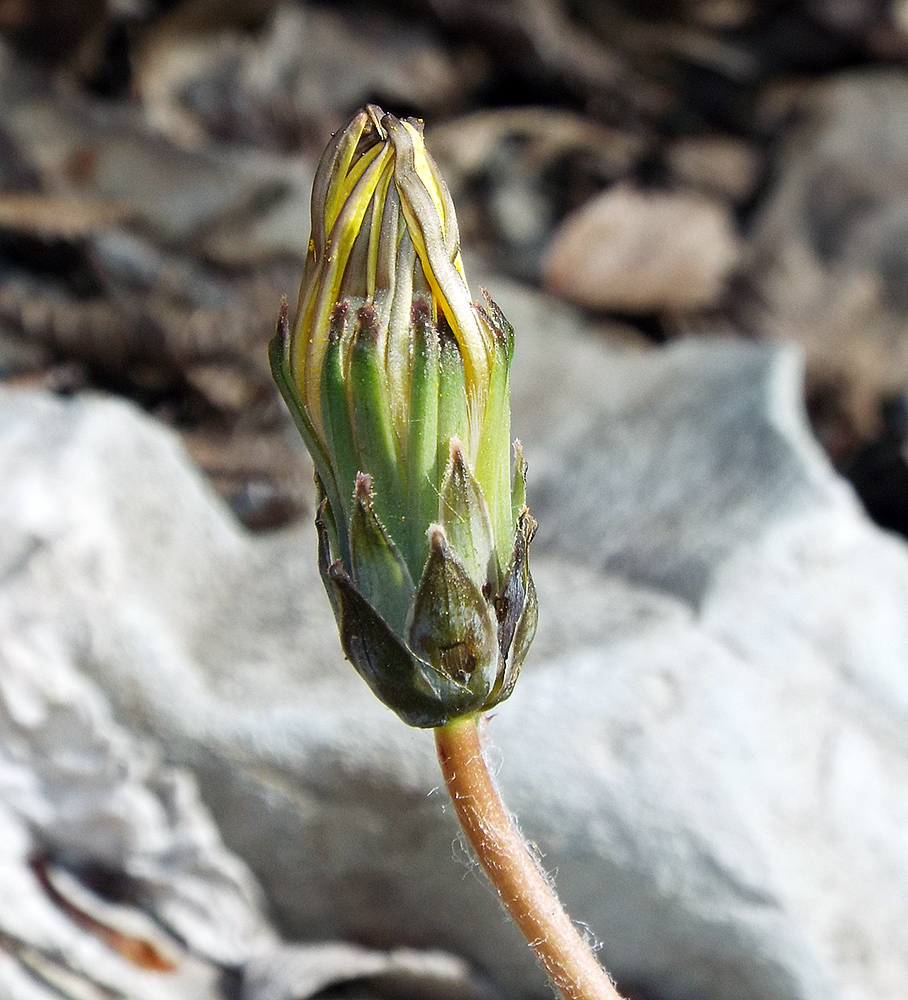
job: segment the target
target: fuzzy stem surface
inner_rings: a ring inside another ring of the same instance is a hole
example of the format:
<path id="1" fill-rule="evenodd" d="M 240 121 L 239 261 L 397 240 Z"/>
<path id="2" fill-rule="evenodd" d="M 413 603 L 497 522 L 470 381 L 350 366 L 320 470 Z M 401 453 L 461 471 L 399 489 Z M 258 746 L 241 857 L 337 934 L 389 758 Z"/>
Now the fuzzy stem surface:
<path id="1" fill-rule="evenodd" d="M 503 803 L 483 757 L 477 716 L 469 716 L 435 729 L 437 753 L 447 788 L 462 827 L 478 859 L 511 917 L 527 940 L 553 984 L 566 1000 L 622 1000 L 613 983 L 563 908 L 552 888 L 532 856 Z"/>

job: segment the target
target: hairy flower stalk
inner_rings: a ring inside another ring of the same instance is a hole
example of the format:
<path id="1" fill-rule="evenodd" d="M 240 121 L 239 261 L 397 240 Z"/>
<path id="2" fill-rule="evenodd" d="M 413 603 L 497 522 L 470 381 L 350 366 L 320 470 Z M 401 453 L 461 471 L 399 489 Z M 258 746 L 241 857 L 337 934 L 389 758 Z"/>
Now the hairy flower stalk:
<path id="1" fill-rule="evenodd" d="M 474 303 L 464 276 L 456 221 L 450 195 L 423 143 L 421 122 L 398 119 L 371 105 L 358 113 L 333 138 L 321 160 L 313 186 L 311 234 L 297 308 L 291 323 L 285 303 L 270 353 L 275 379 L 314 460 L 320 500 L 317 518 L 319 570 L 334 611 L 345 654 L 381 701 L 412 726 L 435 728 L 439 760 L 461 825 L 509 912 L 526 936 L 553 982 L 568 1000 L 617 1000 L 615 988 L 563 910 L 504 809 L 481 755 L 477 719 L 510 694 L 536 628 L 536 600 L 527 554 L 536 527 L 525 503 L 525 466 L 519 445 L 510 441 L 510 373 L 514 332 L 487 294 Z"/>

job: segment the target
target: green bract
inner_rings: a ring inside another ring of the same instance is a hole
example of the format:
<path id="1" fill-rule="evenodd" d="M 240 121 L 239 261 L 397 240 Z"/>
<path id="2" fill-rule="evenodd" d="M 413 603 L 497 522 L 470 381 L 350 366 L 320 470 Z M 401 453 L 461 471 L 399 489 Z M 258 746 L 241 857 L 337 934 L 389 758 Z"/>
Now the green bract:
<path id="1" fill-rule="evenodd" d="M 312 455 L 321 499 L 317 520 L 320 570 L 338 622 L 344 652 L 380 699 L 413 726 L 431 727 L 492 706 L 509 695 L 536 628 L 536 598 L 526 556 L 536 526 L 525 504 L 525 468 L 518 444 L 513 477 L 511 471 L 509 373 L 514 331 L 485 292 L 483 306 L 473 302 L 463 272 L 456 219 L 448 190 L 425 148 L 419 121 L 398 119 L 370 105 L 334 136 L 319 165 L 313 187 L 311 235 L 295 318 L 290 325 L 284 308 L 270 354 L 275 378 Z"/>

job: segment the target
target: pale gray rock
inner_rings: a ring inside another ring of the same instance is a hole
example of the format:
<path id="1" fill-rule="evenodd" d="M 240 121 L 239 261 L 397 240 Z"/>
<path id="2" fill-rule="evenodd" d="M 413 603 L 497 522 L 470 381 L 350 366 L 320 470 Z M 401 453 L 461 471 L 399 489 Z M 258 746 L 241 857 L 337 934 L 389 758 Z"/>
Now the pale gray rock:
<path id="1" fill-rule="evenodd" d="M 330 944 L 296 948 L 282 944 L 265 914 L 265 898 L 249 867 L 225 847 L 190 771 L 166 765 L 167 734 L 140 732 L 143 674 L 163 703 L 192 702 L 193 633 L 200 623 L 194 587 L 205 585 L 218 560 L 251 553 L 247 543 L 200 483 L 168 434 L 124 405 L 96 398 L 70 406 L 41 393 L 0 390 L 0 450 L 4 475 L 0 498 L 0 736 L 0 994 L 6 1000 L 110 1000 L 223 1000 L 229 995 L 225 969 L 238 976 L 244 1000 L 300 1000 L 333 985 L 370 980 L 373 996 L 425 996 L 485 1000 L 489 992 L 474 982 L 466 961 L 436 952 L 385 952 Z M 130 903 L 113 904 L 90 889 L 90 876 L 100 872 L 114 882 Z M 119 680 L 92 666 L 132 663 Z M 136 531 L 138 551 L 122 545 L 127 520 Z M 121 495 L 107 494 L 110 472 L 124 487 Z M 140 568 L 155 551 L 157 567 L 150 577 Z M 106 943 L 111 931 L 128 950 L 126 955 Z M 146 498 L 144 512 L 132 507 L 127 495 Z M 180 540 L 168 535 L 168 522 L 187 532 Z M 118 691 L 115 699 L 97 681 L 104 678 Z M 180 544 L 193 553 L 187 562 L 178 558 Z M 121 696 L 119 721 L 111 709 Z M 221 590 L 221 612 L 230 613 Z"/>
<path id="2" fill-rule="evenodd" d="M 542 611 L 540 633 L 514 695 L 488 724 L 503 793 L 545 858 L 574 917 L 586 923 L 618 981 L 667 1000 L 900 1000 L 908 970 L 908 818 L 903 790 L 908 782 L 908 548 L 872 526 L 809 436 L 801 410 L 799 361 L 786 350 L 736 342 L 686 342 L 649 355 L 618 354 L 587 334 L 569 308 L 489 281 L 518 332 L 514 423 L 530 462 L 531 501 L 541 525 L 533 561 Z M 466 854 L 440 785 L 430 734 L 409 730 L 375 701 L 342 657 L 316 569 L 312 526 L 254 539 L 236 526 L 167 432 L 120 401 L 0 391 L 0 657 L 17 648 L 36 673 L 51 649 L 55 671 L 78 679 L 117 726 L 182 776 L 191 769 L 227 845 L 253 869 L 287 938 L 442 948 L 464 958 L 510 994 L 544 998 L 548 987 Z M 244 876 L 211 840 L 206 854 L 191 835 L 166 874 L 207 866 L 215 894 L 196 905 L 221 912 L 217 899 L 243 899 Z M 79 813 L 53 824 L 71 862 L 113 848 L 77 836 Z M 251 956 L 245 983 L 269 983 Z M 168 850 L 142 853 L 159 871 Z M 257 996 L 292 997 L 272 986 Z M 200 930 L 198 953 L 213 950 Z"/>
<path id="3" fill-rule="evenodd" d="M 698 194 L 679 192 L 647 192 L 619 183 L 586 203 L 566 218 L 551 239 L 542 271 L 547 289 L 577 304 L 596 309 L 636 313 L 682 312 L 716 306 L 739 257 L 740 248 L 731 213 L 727 204 Z"/>
<path id="4" fill-rule="evenodd" d="M 260 891 L 245 865 L 226 851 L 189 775 L 162 766 L 155 749 L 114 722 L 104 693 L 78 670 L 78 637 L 26 613 L 15 602 L 3 601 L 0 610 L 0 863 L 0 932 L 9 945 L 0 970 L 3 997 L 108 996 L 110 991 L 141 1000 L 176 1000 L 187 995 L 217 998 L 218 963 L 239 964 L 277 940 L 263 917 Z M 124 889 L 132 890 L 170 934 L 136 919 L 142 911 L 109 912 L 110 907 L 74 882 L 59 885 L 66 872 L 53 872 L 56 864 L 116 873 Z M 74 913 L 85 914 L 139 942 L 147 942 L 175 971 L 141 968 L 106 946 L 98 933 L 87 930 Z M 45 540 L 19 537 L 25 548 L 3 552 L 3 585 L 10 585 L 39 555 Z"/>
<path id="5" fill-rule="evenodd" d="M 413 1000 L 493 1000 L 497 996 L 483 983 L 475 982 L 468 963 L 447 953 L 401 949 L 381 952 L 343 943 L 323 943 L 312 945 L 288 945 L 249 962 L 244 972 L 242 1000 L 294 1000 L 315 995 L 333 986 L 359 981 L 368 983 L 373 995 L 405 996 Z"/>

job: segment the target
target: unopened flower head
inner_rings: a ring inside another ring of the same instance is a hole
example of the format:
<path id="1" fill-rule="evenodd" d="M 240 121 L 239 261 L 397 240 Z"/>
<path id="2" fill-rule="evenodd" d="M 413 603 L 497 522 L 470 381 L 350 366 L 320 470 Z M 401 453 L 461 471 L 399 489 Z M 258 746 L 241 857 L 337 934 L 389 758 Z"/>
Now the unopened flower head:
<path id="1" fill-rule="evenodd" d="M 334 136 L 321 160 L 313 186 L 311 236 L 295 317 L 291 324 L 284 310 L 271 353 L 275 377 L 313 458 L 322 499 L 318 518 L 320 567 L 348 658 L 384 702 L 414 726 L 435 726 L 496 704 L 509 694 L 535 630 L 536 601 L 526 555 L 535 527 L 524 501 L 524 464 L 518 445 L 511 474 L 509 374 L 514 332 L 486 293 L 483 306 L 473 302 L 464 274 L 456 220 L 450 195 L 423 142 L 421 122 L 397 119 L 370 105 Z"/>

